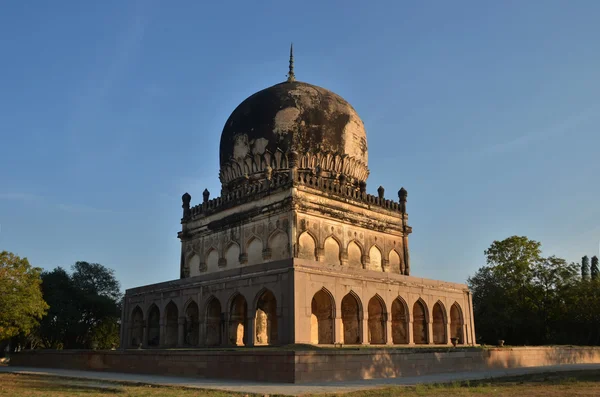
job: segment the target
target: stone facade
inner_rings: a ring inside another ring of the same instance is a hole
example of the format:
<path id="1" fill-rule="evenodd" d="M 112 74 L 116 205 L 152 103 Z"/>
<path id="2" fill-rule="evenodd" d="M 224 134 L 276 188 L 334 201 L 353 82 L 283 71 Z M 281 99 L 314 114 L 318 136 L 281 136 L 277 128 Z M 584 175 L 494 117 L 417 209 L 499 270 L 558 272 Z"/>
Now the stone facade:
<path id="1" fill-rule="evenodd" d="M 383 187 L 377 188 L 377 195 L 366 194 L 366 182 L 368 177 L 366 131 L 355 110 L 339 96 L 322 88 L 292 80 L 266 89 L 246 99 L 229 117 L 222 132 L 220 152 L 222 190 L 219 197 L 211 199 L 208 191 L 204 190 L 202 203 L 192 207 L 189 193 L 182 196 L 180 280 L 127 290 L 124 302 L 122 337 L 123 347 L 227 346 L 279 345 L 292 343 L 401 345 L 426 344 L 449 345 L 453 339 L 456 344 L 475 344 L 471 298 L 467 286 L 412 277 L 408 241 L 412 228 L 408 225 L 407 190 L 398 190 L 398 202 L 387 198 Z"/>

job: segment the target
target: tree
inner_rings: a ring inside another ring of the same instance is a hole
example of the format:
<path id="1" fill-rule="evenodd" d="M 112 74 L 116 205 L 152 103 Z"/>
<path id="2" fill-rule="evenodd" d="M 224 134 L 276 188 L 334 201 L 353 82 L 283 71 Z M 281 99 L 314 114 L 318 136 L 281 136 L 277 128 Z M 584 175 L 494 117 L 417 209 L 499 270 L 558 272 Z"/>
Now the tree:
<path id="1" fill-rule="evenodd" d="M 39 321 L 49 308 L 42 296 L 40 287 L 41 281 L 40 275 L 41 269 L 30 265 L 26 258 L 22 258 L 3 250 L 0 254 L 0 341 L 13 337 L 21 333 L 27 333 L 37 325 Z"/>
<path id="2" fill-rule="evenodd" d="M 42 273 L 44 291 L 44 295 L 51 306 L 48 315 L 42 321 L 38 331 L 39 336 L 46 348 L 90 348 L 96 346 L 101 349 L 110 348 L 117 344 L 119 336 L 120 302 L 121 296 L 119 284 L 114 275 L 114 271 L 99 264 L 83 262 L 75 262 L 71 276 L 63 269 L 59 267 L 50 272 Z"/>
<path id="3" fill-rule="evenodd" d="M 599 260 L 597 256 L 593 256 L 591 260 L 591 278 L 592 280 L 596 280 L 598 279 L 598 275 L 600 271 L 599 266 Z"/>
<path id="4" fill-rule="evenodd" d="M 590 275 L 590 270 L 589 259 L 587 255 L 582 257 L 581 272 L 581 276 L 583 280 L 588 280 Z"/>

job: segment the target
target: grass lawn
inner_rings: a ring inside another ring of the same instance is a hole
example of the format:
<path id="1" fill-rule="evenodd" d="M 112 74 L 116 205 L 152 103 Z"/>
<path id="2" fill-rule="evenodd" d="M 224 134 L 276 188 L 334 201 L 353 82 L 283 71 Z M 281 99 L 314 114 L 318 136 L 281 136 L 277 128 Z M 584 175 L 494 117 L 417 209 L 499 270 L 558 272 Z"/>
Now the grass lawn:
<path id="1" fill-rule="evenodd" d="M 442 396 L 446 397 L 463 396 L 517 396 L 521 397 L 600 396 L 600 370 L 593 371 L 579 371 L 530 375 L 498 379 L 489 381 L 456 382 L 451 384 L 429 385 L 419 385 L 415 387 L 395 387 L 352 392 L 344 395 L 350 397 L 403 396 L 409 397 L 420 396 Z M 70 397 L 74 396 L 97 397 L 115 396 L 120 397 L 133 396 L 197 397 L 252 396 L 254 395 L 229 392 L 142 385 L 125 385 L 111 382 L 61 378 L 57 377 L 11 374 L 0 374 L 0 396 L 38 397 Z"/>

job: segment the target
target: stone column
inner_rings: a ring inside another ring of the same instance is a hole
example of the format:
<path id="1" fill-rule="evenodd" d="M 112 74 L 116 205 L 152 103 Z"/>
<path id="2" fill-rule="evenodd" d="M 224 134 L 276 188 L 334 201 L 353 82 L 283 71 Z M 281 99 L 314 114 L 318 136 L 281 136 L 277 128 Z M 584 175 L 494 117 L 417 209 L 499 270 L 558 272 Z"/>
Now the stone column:
<path id="1" fill-rule="evenodd" d="M 445 324 L 446 328 L 446 344 L 451 344 L 451 339 L 450 341 L 451 335 L 451 327 L 449 322 L 448 322 Z"/>
<path id="2" fill-rule="evenodd" d="M 145 321 L 143 325 L 143 334 L 142 338 L 143 338 L 142 342 L 142 346 L 145 348 L 149 347 L 148 346 L 148 326 Z M 137 348 L 137 347 L 138 346 L 134 347 Z"/>
<path id="3" fill-rule="evenodd" d="M 361 343 L 362 345 L 366 345 L 370 344 L 369 339 L 368 318 L 364 318 L 359 322 L 359 326 L 361 326 L 362 333 L 361 338 Z"/>
<path id="4" fill-rule="evenodd" d="M 247 317 L 246 322 L 246 326 L 244 330 L 244 332 L 246 336 L 246 342 L 245 346 L 251 347 L 250 346 L 255 346 L 255 337 L 256 339 L 255 332 L 255 311 L 252 311 L 252 315 Z"/>
<path id="5" fill-rule="evenodd" d="M 186 320 L 185 316 L 180 316 L 178 319 L 178 333 L 177 346 L 180 347 L 184 346 L 185 336 L 185 320 Z"/>
<path id="6" fill-rule="evenodd" d="M 433 323 L 430 318 L 427 322 L 427 328 L 428 332 L 427 339 L 427 343 L 430 345 L 434 344 L 433 339 Z"/>
<path id="7" fill-rule="evenodd" d="M 166 326 L 165 322 L 161 321 L 159 324 L 159 347 L 161 347 L 161 348 L 165 346 L 166 338 Z"/>
<path id="8" fill-rule="evenodd" d="M 409 345 L 415 345 L 414 340 L 413 321 L 411 320 L 409 320 L 407 326 L 407 341 Z"/>
<path id="9" fill-rule="evenodd" d="M 462 344 L 464 344 L 466 345 L 468 341 L 467 340 L 466 338 L 467 334 L 466 330 L 466 326 L 467 325 L 463 324 L 461 326 L 461 335 L 460 335 L 462 339 L 461 340 Z"/>
<path id="10" fill-rule="evenodd" d="M 288 342 L 288 333 L 286 328 L 285 330 L 285 325 L 283 317 L 284 316 L 279 313 L 278 312 L 276 320 L 277 324 L 277 340 L 271 344 L 282 345 Z"/>
<path id="11" fill-rule="evenodd" d="M 385 321 L 386 327 L 386 345 L 392 345 L 394 344 L 393 340 L 393 336 L 392 331 L 393 333 L 392 325 L 391 316 L 387 314 L 386 315 L 386 323 Z"/>
<path id="12" fill-rule="evenodd" d="M 344 343 L 343 332 L 343 324 L 342 319 L 339 315 L 334 318 L 334 342 L 337 343 Z"/>

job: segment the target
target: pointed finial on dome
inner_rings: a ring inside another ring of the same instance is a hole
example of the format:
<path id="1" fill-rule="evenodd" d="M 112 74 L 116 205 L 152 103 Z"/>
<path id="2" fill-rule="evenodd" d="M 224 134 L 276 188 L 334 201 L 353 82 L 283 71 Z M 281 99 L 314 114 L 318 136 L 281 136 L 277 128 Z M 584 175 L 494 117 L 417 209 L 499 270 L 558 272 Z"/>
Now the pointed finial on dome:
<path id="1" fill-rule="evenodd" d="M 291 43 L 290 50 L 289 68 L 289 72 L 287 77 L 287 82 L 294 82 L 295 80 L 294 67 L 293 48 L 293 43 Z"/>

